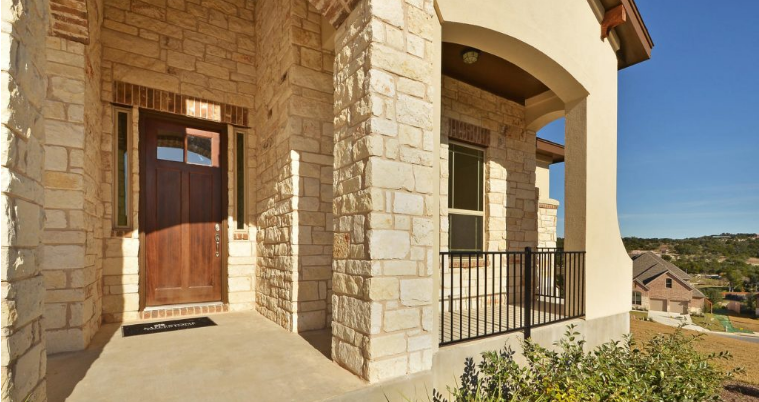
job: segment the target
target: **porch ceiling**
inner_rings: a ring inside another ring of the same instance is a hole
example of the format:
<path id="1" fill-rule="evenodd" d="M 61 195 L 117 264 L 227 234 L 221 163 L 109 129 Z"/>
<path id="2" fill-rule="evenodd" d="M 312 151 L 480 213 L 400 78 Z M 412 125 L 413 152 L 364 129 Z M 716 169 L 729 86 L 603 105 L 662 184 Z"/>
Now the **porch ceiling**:
<path id="1" fill-rule="evenodd" d="M 497 95 L 524 105 L 525 100 L 549 90 L 542 82 L 521 68 L 497 56 L 481 51 L 478 61 L 472 64 L 464 64 L 461 55 L 466 46 L 454 43 L 442 42 L 442 72 L 446 75 Z"/>

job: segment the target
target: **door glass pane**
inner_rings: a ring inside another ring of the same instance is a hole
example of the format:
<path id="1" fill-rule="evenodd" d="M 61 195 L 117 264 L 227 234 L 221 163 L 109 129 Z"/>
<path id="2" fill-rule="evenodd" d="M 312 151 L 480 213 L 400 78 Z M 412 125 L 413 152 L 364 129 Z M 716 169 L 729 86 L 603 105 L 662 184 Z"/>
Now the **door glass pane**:
<path id="1" fill-rule="evenodd" d="M 451 144 L 449 156 L 449 208 L 461 209 L 477 211 L 483 211 L 483 204 L 482 195 L 483 189 L 482 185 L 483 181 L 483 152 L 472 148 Z"/>
<path id="2" fill-rule="evenodd" d="M 449 226 L 450 230 L 449 241 L 449 249 L 453 251 L 482 251 L 482 228 L 483 216 L 460 215 L 449 214 Z"/>
<path id="3" fill-rule="evenodd" d="M 168 132 L 169 131 L 159 130 L 157 137 L 157 159 L 162 160 L 180 162 L 184 162 L 184 137 L 182 133 Z"/>
<path id="4" fill-rule="evenodd" d="M 211 166 L 212 164 L 212 142 L 211 138 L 188 135 L 187 140 L 187 163 L 200 165 Z"/>

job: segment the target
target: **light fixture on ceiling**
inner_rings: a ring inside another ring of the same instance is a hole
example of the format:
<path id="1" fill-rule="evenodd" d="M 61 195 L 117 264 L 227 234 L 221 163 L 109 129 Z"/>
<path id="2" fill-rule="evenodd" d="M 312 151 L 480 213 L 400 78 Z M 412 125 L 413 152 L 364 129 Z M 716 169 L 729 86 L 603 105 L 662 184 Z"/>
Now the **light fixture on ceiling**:
<path id="1" fill-rule="evenodd" d="M 462 51 L 461 55 L 462 59 L 465 64 L 474 64 L 478 60 L 480 53 L 480 51 L 476 49 L 472 48 L 466 48 Z"/>

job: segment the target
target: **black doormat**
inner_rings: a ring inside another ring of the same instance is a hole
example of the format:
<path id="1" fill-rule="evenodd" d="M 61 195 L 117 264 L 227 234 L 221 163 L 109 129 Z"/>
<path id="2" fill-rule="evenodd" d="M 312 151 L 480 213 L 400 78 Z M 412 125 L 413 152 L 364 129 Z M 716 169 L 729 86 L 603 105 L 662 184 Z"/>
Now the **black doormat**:
<path id="1" fill-rule="evenodd" d="M 194 318 L 165 321 L 141 324 L 137 324 L 122 326 L 122 331 L 123 337 L 164 332 L 174 331 L 193 328 L 197 328 L 209 326 L 216 326 L 217 324 L 207 317 L 198 317 Z"/>

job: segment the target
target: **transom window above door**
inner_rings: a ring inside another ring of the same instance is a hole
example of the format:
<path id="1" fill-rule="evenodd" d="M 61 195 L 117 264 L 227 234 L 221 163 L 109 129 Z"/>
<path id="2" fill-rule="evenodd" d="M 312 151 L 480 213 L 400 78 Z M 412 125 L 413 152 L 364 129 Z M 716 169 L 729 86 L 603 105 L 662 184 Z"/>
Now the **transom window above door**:
<path id="1" fill-rule="evenodd" d="M 483 247 L 483 228 L 484 210 L 483 206 L 484 190 L 484 176 L 483 172 L 484 150 L 451 142 L 449 146 L 449 194 L 448 198 L 449 218 L 449 249 L 453 251 L 481 251 Z"/>
<path id="2" fill-rule="evenodd" d="M 210 137 L 207 133 L 188 128 L 184 132 L 180 131 L 159 130 L 156 139 L 156 159 L 158 160 L 185 163 L 195 165 L 219 167 L 219 143 L 218 136 Z"/>

